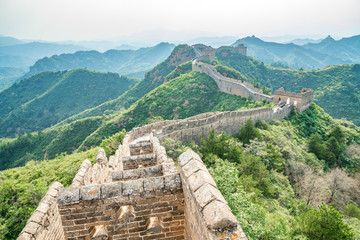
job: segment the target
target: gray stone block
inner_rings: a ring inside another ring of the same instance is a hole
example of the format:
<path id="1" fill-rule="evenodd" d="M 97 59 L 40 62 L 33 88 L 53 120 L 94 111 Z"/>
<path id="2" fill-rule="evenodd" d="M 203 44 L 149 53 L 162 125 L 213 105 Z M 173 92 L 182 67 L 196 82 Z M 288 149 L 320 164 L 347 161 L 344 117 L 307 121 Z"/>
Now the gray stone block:
<path id="1" fill-rule="evenodd" d="M 101 198 L 104 199 L 117 197 L 122 195 L 122 183 L 120 182 L 116 182 L 114 183 L 110 183 L 101 185 Z"/>
<path id="2" fill-rule="evenodd" d="M 207 170 L 204 164 L 200 162 L 195 159 L 191 159 L 188 163 L 181 167 L 181 169 L 183 172 L 185 177 L 189 177 L 192 174 L 200 170 L 207 172 Z"/>
<path id="3" fill-rule="evenodd" d="M 61 205 L 66 205 L 79 203 L 80 197 L 80 195 L 79 188 L 75 187 L 77 188 L 64 188 L 59 190 L 58 199 L 58 204 Z"/>
<path id="4" fill-rule="evenodd" d="M 194 192 L 202 186 L 207 183 L 212 185 L 217 188 L 216 184 L 213 179 L 209 173 L 202 170 L 199 171 L 189 176 L 188 181 L 190 187 L 193 192 Z"/>
<path id="5" fill-rule="evenodd" d="M 144 178 L 144 191 L 150 192 L 151 191 L 160 191 L 164 189 L 164 177 L 153 177 L 149 178 Z"/>
<path id="6" fill-rule="evenodd" d="M 125 195 L 129 195 L 140 194 L 144 192 L 144 180 L 142 179 L 138 179 L 136 180 L 132 180 L 123 182 L 122 187 L 122 194 Z"/>
<path id="7" fill-rule="evenodd" d="M 190 149 L 188 149 L 188 150 L 181 154 L 179 158 L 179 163 L 181 167 L 188 163 L 190 160 L 195 159 L 196 159 L 201 161 L 200 156 L 192 150 Z"/>
<path id="8" fill-rule="evenodd" d="M 130 179 L 135 179 L 140 178 L 142 174 L 140 173 L 142 172 L 141 169 L 131 169 L 129 170 L 124 170 L 123 172 L 123 176 L 121 177 L 125 180 Z"/>
<path id="9" fill-rule="evenodd" d="M 113 171 L 115 172 L 111 172 L 111 177 L 113 181 L 118 181 L 122 180 L 123 176 L 123 171 Z"/>
<path id="10" fill-rule="evenodd" d="M 226 201 L 218 189 L 213 186 L 209 184 L 205 184 L 199 188 L 195 193 L 195 198 L 201 208 L 204 208 L 206 205 L 215 200 L 217 200 L 226 204 L 228 203 Z"/>
<path id="11" fill-rule="evenodd" d="M 230 209 L 227 204 L 224 203 L 219 201 L 214 201 L 205 206 L 203 210 L 203 214 L 205 222 L 208 228 L 213 229 L 219 229 L 236 227 L 238 223 L 235 217 L 232 213 Z"/>
<path id="12" fill-rule="evenodd" d="M 166 175 L 164 178 L 165 184 L 165 190 L 173 190 L 180 189 L 182 188 L 182 184 L 180 176 L 181 175 L 177 173 L 177 174 Z"/>
<path id="13" fill-rule="evenodd" d="M 80 188 L 80 192 L 81 200 L 89 201 L 92 200 L 96 200 L 100 199 L 101 190 L 101 186 L 99 185 L 92 185 L 88 186 L 85 186 Z"/>
<path id="14" fill-rule="evenodd" d="M 145 168 L 142 169 L 142 177 L 152 176 L 161 175 L 162 173 L 162 165 L 154 165 L 156 166 L 152 166 Z"/>

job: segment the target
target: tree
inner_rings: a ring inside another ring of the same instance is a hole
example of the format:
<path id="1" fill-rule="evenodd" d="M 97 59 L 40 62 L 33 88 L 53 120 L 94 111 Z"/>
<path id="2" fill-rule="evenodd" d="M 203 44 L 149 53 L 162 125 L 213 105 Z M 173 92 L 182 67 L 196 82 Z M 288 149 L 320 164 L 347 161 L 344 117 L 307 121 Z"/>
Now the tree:
<path id="1" fill-rule="evenodd" d="M 326 147 L 322 138 L 317 132 L 310 137 L 308 144 L 310 153 L 311 152 L 313 153 L 318 157 L 316 158 L 321 159 L 325 160 L 327 151 Z"/>
<path id="2" fill-rule="evenodd" d="M 343 216 L 332 206 L 327 206 L 326 204 L 322 204 L 318 210 L 312 209 L 303 214 L 301 218 L 301 231 L 311 240 L 345 240 L 354 239 L 353 232 L 352 234 L 351 229 L 343 220 Z"/>
<path id="3" fill-rule="evenodd" d="M 250 140 L 252 140 L 256 138 L 260 139 L 261 135 L 259 131 L 255 126 L 252 120 L 250 119 L 248 119 L 245 124 L 240 130 L 239 135 L 239 139 L 242 141 L 244 145 L 250 143 Z"/>
<path id="4" fill-rule="evenodd" d="M 329 166 L 329 167 L 333 167 L 341 165 L 340 164 L 341 160 L 340 158 L 343 151 L 337 139 L 333 136 L 331 136 L 326 143 L 327 149 L 327 155 L 326 160 Z"/>
<path id="5" fill-rule="evenodd" d="M 241 160 L 241 164 L 238 164 L 238 169 L 240 178 L 240 182 L 244 187 L 247 192 L 260 192 L 264 195 L 270 197 L 274 197 L 274 189 L 271 183 L 269 172 L 264 164 L 259 157 L 252 155 L 248 154 L 244 154 Z"/>
<path id="6" fill-rule="evenodd" d="M 345 138 L 345 134 L 341 128 L 340 126 L 337 126 L 333 128 L 330 133 L 330 138 L 333 137 L 337 140 L 339 144 L 343 143 L 343 142 Z"/>

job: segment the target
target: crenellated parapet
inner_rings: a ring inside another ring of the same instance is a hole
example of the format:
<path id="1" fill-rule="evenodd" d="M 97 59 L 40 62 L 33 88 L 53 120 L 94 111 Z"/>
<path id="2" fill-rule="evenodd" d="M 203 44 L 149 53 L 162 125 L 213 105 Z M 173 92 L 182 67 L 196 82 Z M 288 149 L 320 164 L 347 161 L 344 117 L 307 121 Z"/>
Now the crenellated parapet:
<path id="1" fill-rule="evenodd" d="M 243 240 L 247 239 L 237 220 L 231 211 L 226 201 L 218 189 L 216 184 L 198 154 L 197 154 L 191 150 L 188 150 L 179 156 L 179 165 L 185 200 L 185 225 L 186 239 L 206 240 L 211 239 L 236 239 Z"/>
<path id="2" fill-rule="evenodd" d="M 282 101 L 287 102 L 287 104 L 293 104 L 295 109 L 301 112 L 305 111 L 308 107 L 310 107 L 313 101 L 313 91 L 314 90 L 310 89 L 303 88 L 300 93 L 296 93 L 290 92 L 285 91 L 284 88 L 279 88 L 281 89 L 276 90 L 274 96 L 274 103 L 278 103 Z"/>
<path id="3" fill-rule="evenodd" d="M 34 239 L 128 239 L 132 238 L 141 239 L 215 239 L 219 240 L 234 239 L 243 240 L 247 238 L 206 168 L 200 157 L 190 149 L 180 156 L 178 165 L 166 155 L 166 150 L 161 144 L 167 137 L 185 142 L 197 141 L 201 135 L 206 136 L 211 129 L 232 134 L 236 134 L 249 118 L 255 121 L 262 120 L 268 122 L 274 120 L 281 120 L 290 114 L 293 108 L 290 103 L 272 108 L 260 108 L 238 111 L 203 113 L 186 119 L 162 121 L 136 128 L 126 134 L 122 144 L 117 149 L 114 156 L 107 157 L 104 149 L 99 149 L 94 166 L 87 158 L 81 165 L 69 188 L 63 188 L 60 183 L 54 183 L 45 196 L 19 236 L 21 240 Z"/>
<path id="4" fill-rule="evenodd" d="M 32 239 L 41 240 L 52 240 L 65 239 L 63 227 L 59 212 L 57 200 L 58 196 L 58 192 L 63 189 L 63 185 L 58 182 L 54 182 L 49 188 L 47 192 L 40 202 L 34 213 L 31 216 L 26 225 L 21 232 L 17 240 L 34 240 Z"/>
<path id="5" fill-rule="evenodd" d="M 273 97 L 265 94 L 260 90 L 256 88 L 247 82 L 226 77 L 221 74 L 211 65 L 206 63 L 200 62 L 197 60 L 193 60 L 192 65 L 192 71 L 194 71 L 207 74 L 209 76 L 215 81 L 220 91 L 230 94 L 252 99 L 255 101 L 259 101 L 266 100 L 270 102 L 273 102 Z"/>

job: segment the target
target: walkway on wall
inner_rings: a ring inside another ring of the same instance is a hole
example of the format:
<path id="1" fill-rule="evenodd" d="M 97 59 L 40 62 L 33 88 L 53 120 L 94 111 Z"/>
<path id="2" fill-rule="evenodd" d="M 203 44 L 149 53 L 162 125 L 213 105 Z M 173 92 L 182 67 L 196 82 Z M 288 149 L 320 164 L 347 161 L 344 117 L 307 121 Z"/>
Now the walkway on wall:
<path id="1" fill-rule="evenodd" d="M 258 89 L 257 89 L 250 84 L 246 82 L 242 82 L 242 81 L 231 78 L 226 77 L 219 73 L 212 65 L 201 62 L 199 62 L 195 59 L 192 63 L 193 67 L 193 71 L 199 71 L 197 67 L 201 69 L 201 71 L 209 76 L 213 79 L 214 79 L 218 86 L 220 90 L 226 92 L 230 94 L 239 95 L 246 98 L 250 95 L 256 101 L 261 101 L 264 99 L 271 102 L 273 101 L 273 97 L 270 96 L 263 93 Z M 232 90 L 228 88 L 230 87 L 224 88 L 224 81 L 226 85 L 230 85 L 236 86 L 241 89 L 240 94 L 232 93 Z"/>

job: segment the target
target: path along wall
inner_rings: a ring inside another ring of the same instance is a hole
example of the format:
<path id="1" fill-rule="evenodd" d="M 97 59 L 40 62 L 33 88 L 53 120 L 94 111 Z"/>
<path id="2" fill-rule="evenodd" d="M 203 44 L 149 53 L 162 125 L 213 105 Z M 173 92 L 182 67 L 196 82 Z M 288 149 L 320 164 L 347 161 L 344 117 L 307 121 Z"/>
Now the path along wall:
<path id="1" fill-rule="evenodd" d="M 250 84 L 246 82 L 244 82 L 230 78 L 228 78 L 220 74 L 212 65 L 200 62 L 194 60 L 192 63 L 192 71 L 196 71 L 202 73 L 204 73 L 211 77 L 217 84 L 220 91 L 230 94 L 237 95 L 246 98 L 251 98 L 256 101 L 266 100 L 272 103 L 273 99 L 272 97 L 262 93 L 259 89 L 257 89 Z"/>
<path id="2" fill-rule="evenodd" d="M 261 120 L 268 122 L 275 120 L 282 120 L 289 115 L 293 108 L 291 105 L 286 105 L 282 108 L 275 107 L 273 108 L 258 108 L 246 110 L 232 111 L 227 112 L 213 113 L 205 115 L 200 115 L 169 124 L 154 132 L 154 136 L 158 137 L 161 142 L 168 138 L 184 142 L 185 143 L 193 141 L 197 142 L 200 136 L 206 136 L 212 128 L 219 133 L 224 132 L 233 135 L 238 133 L 240 129 L 248 119 L 252 119 L 254 122 Z"/>

